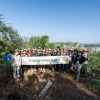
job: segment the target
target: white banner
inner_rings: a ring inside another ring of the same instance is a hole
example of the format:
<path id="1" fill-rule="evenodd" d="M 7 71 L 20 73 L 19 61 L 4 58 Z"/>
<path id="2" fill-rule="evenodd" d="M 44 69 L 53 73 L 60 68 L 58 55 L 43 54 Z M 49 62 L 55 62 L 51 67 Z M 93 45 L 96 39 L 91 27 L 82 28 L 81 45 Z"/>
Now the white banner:
<path id="1" fill-rule="evenodd" d="M 36 56 L 38 57 L 22 57 L 22 65 L 44 65 L 57 64 L 67 64 L 68 63 L 70 59 L 69 56 L 38 56 L 40 57 Z"/>

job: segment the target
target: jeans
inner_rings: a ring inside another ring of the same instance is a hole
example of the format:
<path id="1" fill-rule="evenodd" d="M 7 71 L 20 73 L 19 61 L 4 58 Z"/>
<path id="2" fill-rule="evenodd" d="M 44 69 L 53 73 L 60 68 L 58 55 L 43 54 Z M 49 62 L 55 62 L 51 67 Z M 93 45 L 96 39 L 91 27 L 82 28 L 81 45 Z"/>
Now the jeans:
<path id="1" fill-rule="evenodd" d="M 72 62 L 69 62 L 68 70 L 70 70 L 71 66 L 72 66 Z"/>
<path id="2" fill-rule="evenodd" d="M 64 72 L 68 72 L 69 63 L 65 65 L 64 68 Z"/>
<path id="3" fill-rule="evenodd" d="M 80 65 L 76 67 L 76 71 L 77 69 L 76 74 L 77 79 L 79 79 L 80 73 L 82 68 L 82 64 L 78 64 Z"/>
<path id="4" fill-rule="evenodd" d="M 59 69 L 60 65 L 58 63 L 56 66 L 56 71 L 59 72 Z"/>
<path id="5" fill-rule="evenodd" d="M 13 66 L 13 74 L 14 78 L 21 76 L 20 75 L 20 67 L 16 66 Z"/>

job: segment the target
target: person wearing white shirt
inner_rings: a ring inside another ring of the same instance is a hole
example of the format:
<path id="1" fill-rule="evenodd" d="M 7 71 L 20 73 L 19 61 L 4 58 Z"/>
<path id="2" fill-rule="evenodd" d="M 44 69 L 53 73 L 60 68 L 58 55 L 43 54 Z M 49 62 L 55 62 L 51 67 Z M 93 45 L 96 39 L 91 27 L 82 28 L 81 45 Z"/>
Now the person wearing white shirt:
<path id="1" fill-rule="evenodd" d="M 13 77 L 15 78 L 20 77 L 20 73 L 21 61 L 21 56 L 19 54 L 19 50 L 17 50 L 19 49 L 15 50 L 15 54 L 13 56 Z"/>

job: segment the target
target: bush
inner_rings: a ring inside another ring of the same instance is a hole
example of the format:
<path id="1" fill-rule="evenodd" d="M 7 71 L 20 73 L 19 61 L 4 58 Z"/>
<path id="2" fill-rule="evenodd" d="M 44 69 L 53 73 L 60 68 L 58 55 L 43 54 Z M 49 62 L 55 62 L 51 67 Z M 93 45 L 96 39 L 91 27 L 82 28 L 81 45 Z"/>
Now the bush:
<path id="1" fill-rule="evenodd" d="M 87 66 L 87 72 L 88 72 L 94 76 L 97 74 L 99 74 L 100 70 L 100 52 L 94 52 L 91 56 L 91 57 Z"/>

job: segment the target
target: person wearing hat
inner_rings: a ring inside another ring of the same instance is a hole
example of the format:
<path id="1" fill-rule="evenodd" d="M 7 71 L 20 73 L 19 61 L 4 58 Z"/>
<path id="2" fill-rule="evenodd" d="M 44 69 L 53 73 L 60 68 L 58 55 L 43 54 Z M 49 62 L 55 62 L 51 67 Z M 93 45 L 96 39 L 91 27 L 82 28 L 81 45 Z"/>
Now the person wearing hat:
<path id="1" fill-rule="evenodd" d="M 46 54 L 45 50 L 42 50 L 42 56 L 46 56 Z"/>
<path id="2" fill-rule="evenodd" d="M 13 69 L 13 77 L 15 78 L 20 77 L 20 73 L 21 61 L 21 56 L 19 55 L 19 51 L 20 50 L 16 49 L 14 54 L 13 57 L 13 65 L 12 63 Z"/>
<path id="3" fill-rule="evenodd" d="M 42 56 L 42 52 L 40 46 L 39 49 L 37 51 L 37 56 Z M 38 69 L 38 71 L 42 72 L 42 66 L 41 65 L 37 65 Z"/>
<path id="4" fill-rule="evenodd" d="M 41 47 L 38 47 L 38 51 L 41 51 Z"/>
<path id="5" fill-rule="evenodd" d="M 30 57 L 36 57 L 37 56 L 36 53 L 35 49 L 32 49 L 32 53 L 31 51 Z M 36 70 L 36 65 L 32 65 L 30 66 L 33 73 L 34 70 L 35 72 Z"/>
<path id="6" fill-rule="evenodd" d="M 45 65 L 41 65 L 40 72 L 45 72 Z M 42 50 L 42 52 L 41 56 L 46 56 L 46 54 L 45 50 Z"/>
<path id="7" fill-rule="evenodd" d="M 21 53 L 21 57 L 27 57 L 26 52 L 24 51 L 22 52 Z"/>
<path id="8" fill-rule="evenodd" d="M 53 49 L 51 52 L 51 56 L 57 56 L 56 52 L 57 51 Z M 56 64 L 55 64 L 53 65 L 52 66 L 52 67 L 53 72 L 55 68 L 56 70 Z"/>
<path id="9" fill-rule="evenodd" d="M 83 49 L 83 56 L 85 57 L 85 61 L 84 64 L 88 64 L 89 57 L 88 52 L 88 50 L 87 49 Z"/>
<path id="10" fill-rule="evenodd" d="M 64 72 L 65 73 L 69 72 L 68 71 L 68 63 L 66 64 L 61 64 L 61 68 Z M 67 55 L 67 51 L 66 48 L 62 48 L 64 49 L 61 49 L 61 56 L 66 56 Z"/>
<path id="11" fill-rule="evenodd" d="M 72 62 L 75 67 L 76 67 L 76 59 L 78 52 L 77 48 L 76 50 L 75 48 L 72 56 Z"/>
<path id="12" fill-rule="evenodd" d="M 82 68 L 82 73 L 86 73 L 85 72 L 84 68 L 87 66 L 89 59 L 88 50 L 87 49 L 83 49 L 83 53 L 82 56 L 85 57 L 85 61 Z"/>
<path id="13" fill-rule="evenodd" d="M 21 74 L 23 75 L 25 71 L 26 73 L 28 70 L 27 66 L 25 65 L 21 65 Z M 21 51 L 21 57 L 27 57 L 25 50 L 24 49 L 22 53 Z"/>
<path id="14" fill-rule="evenodd" d="M 62 64 L 57 64 L 56 66 L 56 70 L 58 74 L 59 72 L 59 71 L 61 68 L 60 69 L 61 65 Z M 57 50 L 57 54 L 55 55 L 60 56 L 61 56 L 61 51 L 59 50 Z"/>
<path id="15" fill-rule="evenodd" d="M 72 65 L 72 61 L 73 51 L 72 49 L 69 49 L 67 54 L 70 58 L 68 68 L 68 70 L 70 70 Z"/>
<path id="16" fill-rule="evenodd" d="M 76 64 L 77 62 L 76 71 L 76 81 L 79 81 L 80 74 L 84 61 L 85 63 L 85 58 L 86 57 L 82 56 L 82 51 L 80 50 L 78 50 L 78 54 L 76 58 Z"/>
<path id="17" fill-rule="evenodd" d="M 22 56 L 22 54 L 23 50 L 19 50 L 21 51 L 20 55 Z"/>
<path id="18" fill-rule="evenodd" d="M 26 54 L 29 58 L 31 53 L 30 50 L 31 49 L 28 49 L 26 50 Z"/>
<path id="19" fill-rule="evenodd" d="M 48 56 L 51 56 L 51 49 L 49 48 L 48 52 Z"/>

